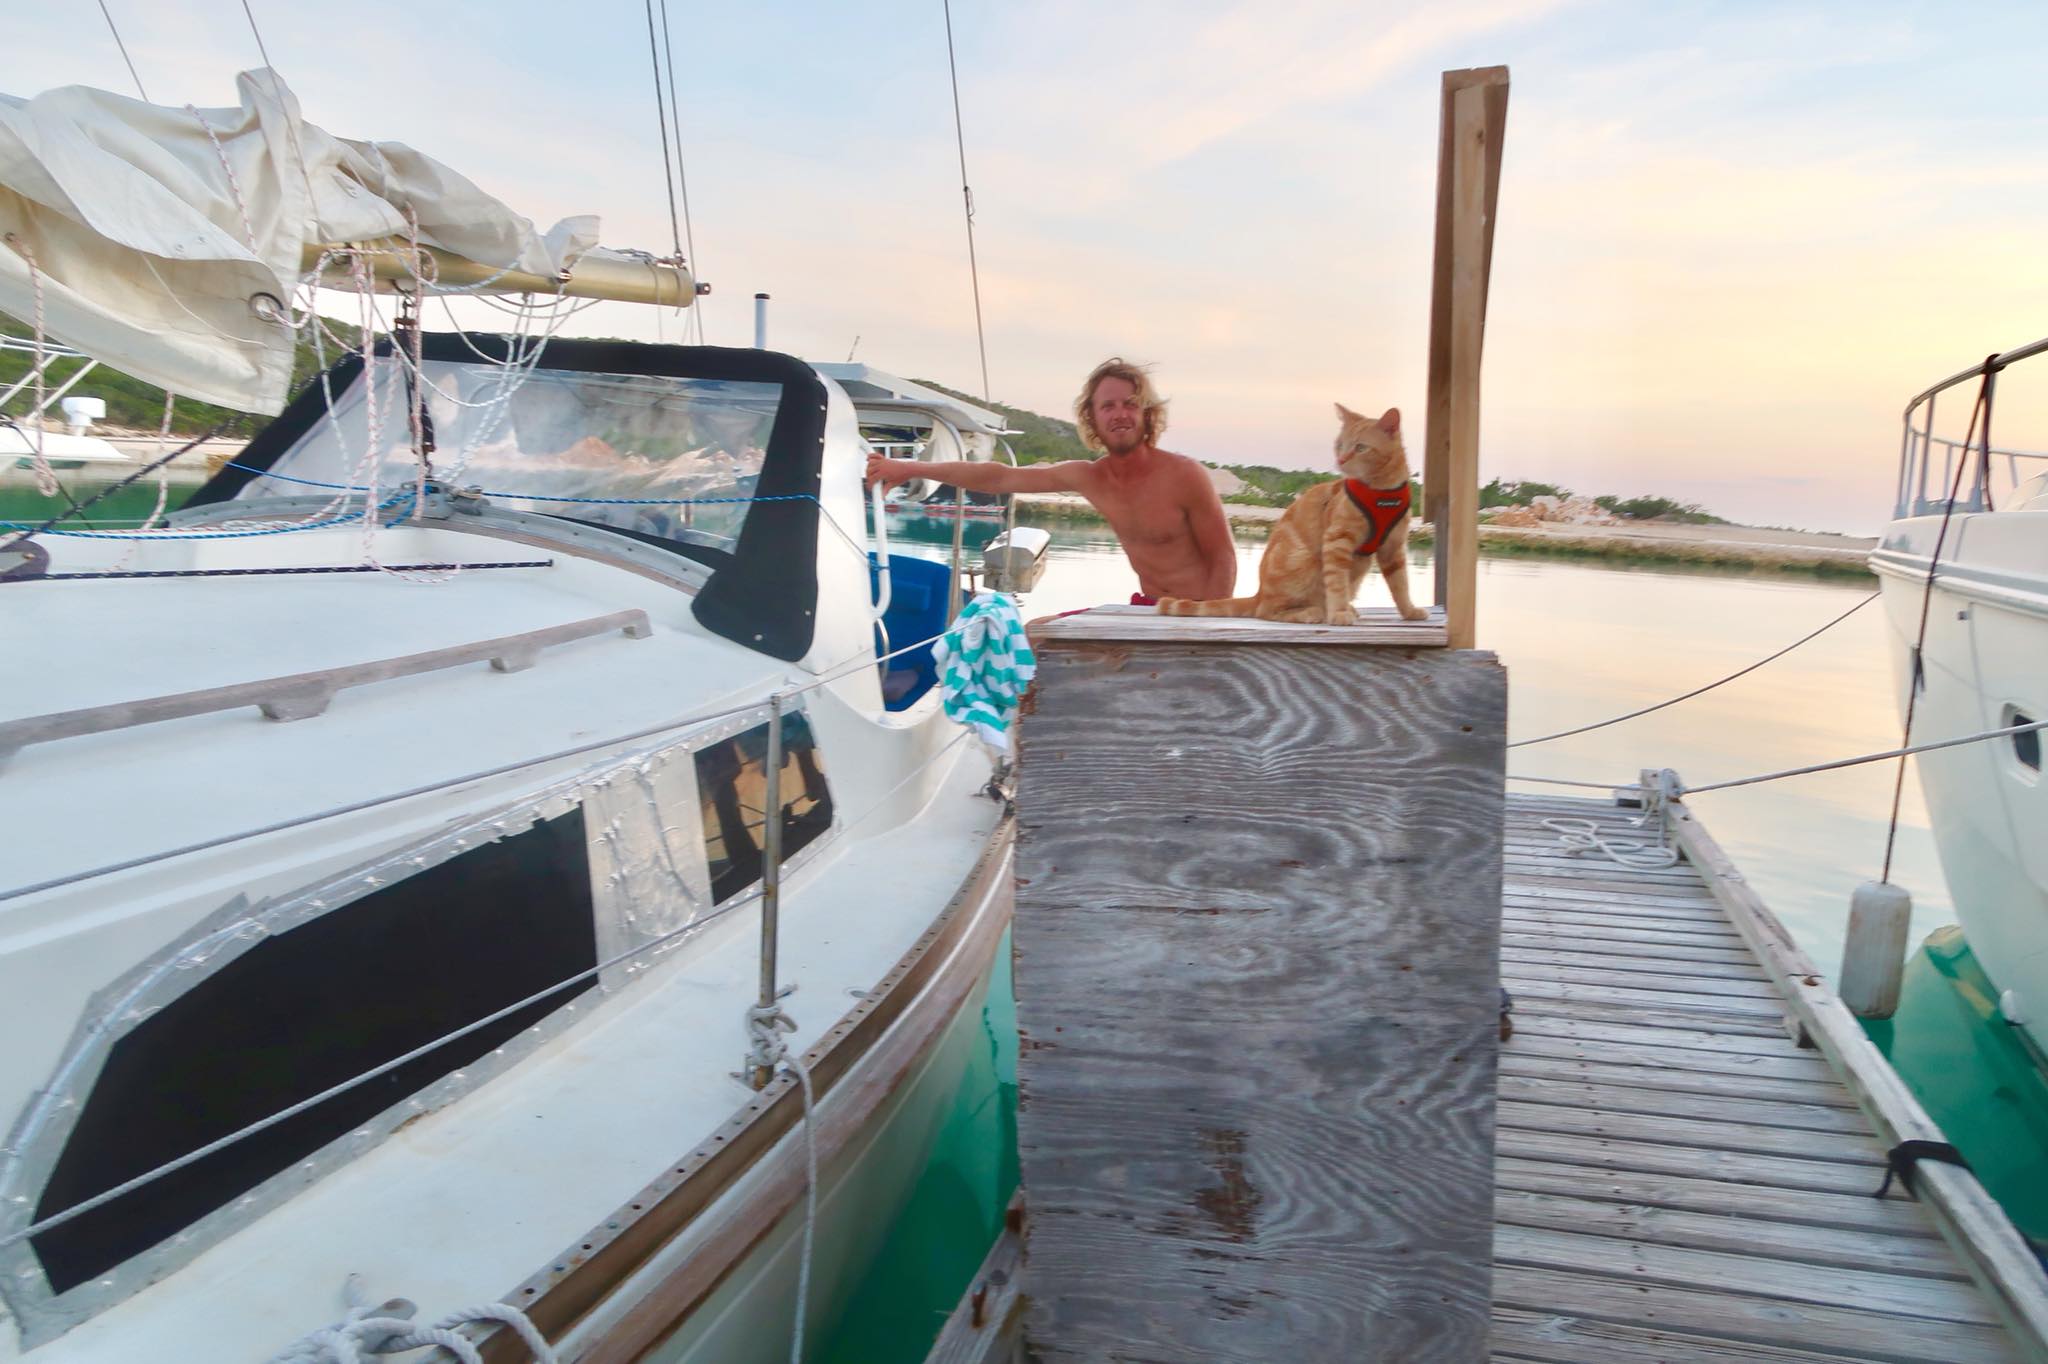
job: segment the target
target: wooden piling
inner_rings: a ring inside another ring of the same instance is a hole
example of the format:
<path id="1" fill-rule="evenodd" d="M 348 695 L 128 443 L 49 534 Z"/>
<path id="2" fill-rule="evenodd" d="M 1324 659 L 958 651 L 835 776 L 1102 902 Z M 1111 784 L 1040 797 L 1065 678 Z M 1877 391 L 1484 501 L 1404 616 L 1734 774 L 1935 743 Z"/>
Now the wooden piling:
<path id="1" fill-rule="evenodd" d="M 1234 622 L 1240 642 L 1206 642 L 1203 620 L 1133 641 L 1112 616 L 1055 621 L 1037 636 L 1040 674 L 1021 733 L 1015 980 L 1021 1033 L 1019 1147 L 1030 1214 L 1024 1274 L 1027 1343 L 1041 1361 L 1118 1359 L 1481 1362 L 1487 1353 L 1506 682 L 1491 654 L 1391 647 L 1340 631 Z"/>
<path id="2" fill-rule="evenodd" d="M 1424 517 L 1435 528 L 1434 600 L 1446 608 L 1452 648 L 1471 648 L 1475 641 L 1480 374 L 1508 92 L 1508 68 L 1496 66 L 1443 72 L 1423 491 Z"/>

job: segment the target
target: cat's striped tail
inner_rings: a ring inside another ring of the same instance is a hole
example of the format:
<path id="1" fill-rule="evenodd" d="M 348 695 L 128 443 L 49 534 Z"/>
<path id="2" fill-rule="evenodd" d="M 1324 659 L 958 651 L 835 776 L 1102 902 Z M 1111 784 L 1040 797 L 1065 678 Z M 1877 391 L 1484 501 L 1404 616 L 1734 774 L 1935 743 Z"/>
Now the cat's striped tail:
<path id="1" fill-rule="evenodd" d="M 1160 599 L 1157 610 L 1163 615 L 1221 617 L 1255 617 L 1260 598 L 1257 594 L 1247 596 L 1227 599 L 1195 600 L 1167 597 Z"/>

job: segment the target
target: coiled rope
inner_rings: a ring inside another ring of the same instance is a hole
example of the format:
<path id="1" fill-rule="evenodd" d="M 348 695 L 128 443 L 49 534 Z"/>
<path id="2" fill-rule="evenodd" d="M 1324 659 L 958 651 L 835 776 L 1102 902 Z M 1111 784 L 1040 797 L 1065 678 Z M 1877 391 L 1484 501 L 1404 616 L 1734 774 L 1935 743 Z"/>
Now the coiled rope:
<path id="1" fill-rule="evenodd" d="M 268 1364 L 361 1364 L 364 1355 L 394 1355 L 432 1346 L 445 1349 L 463 1364 L 482 1364 L 482 1356 L 475 1343 L 457 1331 L 460 1326 L 486 1322 L 504 1325 L 520 1337 L 536 1364 L 557 1364 L 557 1354 L 520 1309 L 503 1303 L 487 1303 L 455 1310 L 424 1326 L 412 1321 L 416 1306 L 401 1298 L 370 1305 L 362 1277 L 353 1273 L 346 1278 L 344 1292 L 348 1308 L 339 1320 L 307 1335 L 272 1357 Z"/>

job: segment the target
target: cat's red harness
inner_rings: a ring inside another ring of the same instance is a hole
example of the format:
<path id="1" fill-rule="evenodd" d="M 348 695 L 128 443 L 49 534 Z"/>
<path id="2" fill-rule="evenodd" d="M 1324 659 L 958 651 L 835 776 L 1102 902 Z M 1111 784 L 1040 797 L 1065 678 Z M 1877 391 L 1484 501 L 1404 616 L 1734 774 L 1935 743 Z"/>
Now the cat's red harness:
<path id="1" fill-rule="evenodd" d="M 1370 529 L 1369 536 L 1356 547 L 1355 554 L 1359 556 L 1372 555 L 1382 548 L 1389 533 L 1412 508 L 1412 484 L 1405 481 L 1395 489 L 1374 488 L 1356 479 L 1345 479 L 1345 492 L 1366 516 Z"/>

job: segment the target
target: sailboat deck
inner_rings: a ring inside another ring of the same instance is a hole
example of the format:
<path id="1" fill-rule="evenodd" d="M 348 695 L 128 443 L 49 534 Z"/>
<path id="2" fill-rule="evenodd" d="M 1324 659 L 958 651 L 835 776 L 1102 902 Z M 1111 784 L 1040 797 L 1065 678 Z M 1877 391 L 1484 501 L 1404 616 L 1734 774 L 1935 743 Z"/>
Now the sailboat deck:
<path id="1" fill-rule="evenodd" d="M 1591 819 L 1618 837 L 1640 837 L 1625 812 L 1606 802 L 1511 795 L 1507 806 L 1501 974 L 1514 999 L 1514 1036 L 1500 1049 L 1492 1357 L 1577 1364 L 1856 1360 L 1981 1364 L 2020 1358 L 2012 1340 L 1927 1211 L 1895 1182 L 1887 1198 L 1872 1197 L 1883 1178 L 1886 1148 L 1827 1059 L 1789 1038 L 1781 994 L 1693 864 L 1647 871 L 1564 852 L 1547 818 Z"/>

